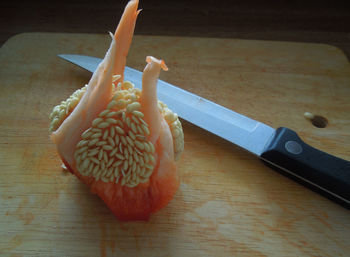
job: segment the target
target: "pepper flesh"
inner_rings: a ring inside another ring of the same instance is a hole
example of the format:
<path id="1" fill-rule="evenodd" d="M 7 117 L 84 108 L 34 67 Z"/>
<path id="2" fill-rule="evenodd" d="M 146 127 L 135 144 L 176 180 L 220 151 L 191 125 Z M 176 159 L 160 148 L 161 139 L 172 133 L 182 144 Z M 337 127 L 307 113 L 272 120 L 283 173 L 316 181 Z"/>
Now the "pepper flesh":
<path id="1" fill-rule="evenodd" d="M 137 16 L 139 12 L 137 9 L 138 1 L 132 0 L 127 5 L 114 35 L 109 49 L 88 84 L 85 92 L 72 112 L 67 116 L 59 127 L 51 133 L 51 138 L 56 145 L 59 154 L 66 167 L 81 180 L 90 187 L 91 191 L 99 195 L 117 217 L 121 220 L 147 220 L 150 215 L 166 205 L 173 197 L 179 186 L 179 181 L 175 161 L 173 132 L 170 126 L 174 120 L 165 120 L 164 115 L 169 112 L 165 104 L 157 102 L 156 85 L 161 69 L 167 69 L 164 62 L 153 57 L 146 57 L 147 64 L 144 70 L 142 82 L 142 90 L 138 100 L 141 105 L 140 111 L 144 116 L 144 121 L 148 124 L 149 132 L 147 138 L 155 148 L 154 155 L 154 169 L 148 180 L 131 187 L 126 186 L 119 182 L 113 181 L 104 181 L 91 176 L 85 176 L 78 170 L 75 152 L 83 134 L 92 126 L 93 122 L 108 106 L 120 88 L 114 89 L 115 85 L 124 85 L 123 76 L 127 55 L 131 42 Z M 177 149 L 177 154 L 183 150 L 183 134 L 181 134 L 180 143 L 181 148 Z M 182 129 L 181 124 L 176 117 L 177 130 Z M 121 75 L 114 82 L 115 75 Z"/>

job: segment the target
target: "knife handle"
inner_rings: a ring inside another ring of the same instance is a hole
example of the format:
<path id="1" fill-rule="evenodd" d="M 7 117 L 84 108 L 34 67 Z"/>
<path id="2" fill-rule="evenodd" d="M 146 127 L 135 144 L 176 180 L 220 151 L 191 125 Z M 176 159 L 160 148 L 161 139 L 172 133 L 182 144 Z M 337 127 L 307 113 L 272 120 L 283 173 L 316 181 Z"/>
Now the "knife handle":
<path id="1" fill-rule="evenodd" d="M 295 132 L 287 128 L 282 127 L 277 129 L 271 141 L 262 153 L 261 158 L 268 166 L 271 166 L 278 171 L 299 182 L 313 190 L 319 193 L 349 209 L 350 209 L 350 162 L 331 155 L 316 149 L 303 142 Z"/>

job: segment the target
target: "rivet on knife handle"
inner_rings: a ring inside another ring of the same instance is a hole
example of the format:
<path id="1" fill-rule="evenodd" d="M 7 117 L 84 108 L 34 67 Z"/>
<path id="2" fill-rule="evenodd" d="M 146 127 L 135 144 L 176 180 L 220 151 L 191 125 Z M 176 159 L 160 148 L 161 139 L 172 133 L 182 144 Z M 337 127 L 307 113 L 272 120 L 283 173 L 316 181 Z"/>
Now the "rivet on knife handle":
<path id="1" fill-rule="evenodd" d="M 294 131 L 282 127 L 277 129 L 271 141 L 262 153 L 261 158 L 269 164 L 273 166 L 283 173 L 314 190 L 320 193 L 328 198 L 341 204 L 345 207 L 350 208 L 350 162 L 336 157 L 316 149 L 303 142 Z"/>

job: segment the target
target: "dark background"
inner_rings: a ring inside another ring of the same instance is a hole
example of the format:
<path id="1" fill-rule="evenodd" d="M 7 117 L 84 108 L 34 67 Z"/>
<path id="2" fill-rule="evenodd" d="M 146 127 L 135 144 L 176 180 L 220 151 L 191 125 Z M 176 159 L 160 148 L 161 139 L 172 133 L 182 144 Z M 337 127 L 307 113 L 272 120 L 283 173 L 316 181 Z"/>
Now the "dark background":
<path id="1" fill-rule="evenodd" d="M 139 7 L 143 10 L 138 19 L 135 34 L 142 34 L 211 37 L 218 37 L 288 41 L 323 43 L 331 44 L 337 46 L 350 56 L 350 9 L 345 1 L 268 1 L 246 0 L 229 1 L 225 0 L 201 1 L 167 1 L 141 0 Z M 57 1 L 44 1 L 40 0 L 26 1 L 22 0 L 10 1 L 1 2 L 0 29 L 0 46 L 13 35 L 24 32 L 57 32 L 104 33 L 114 30 L 128 0 L 101 1 L 69 1 L 65 0 Z"/>

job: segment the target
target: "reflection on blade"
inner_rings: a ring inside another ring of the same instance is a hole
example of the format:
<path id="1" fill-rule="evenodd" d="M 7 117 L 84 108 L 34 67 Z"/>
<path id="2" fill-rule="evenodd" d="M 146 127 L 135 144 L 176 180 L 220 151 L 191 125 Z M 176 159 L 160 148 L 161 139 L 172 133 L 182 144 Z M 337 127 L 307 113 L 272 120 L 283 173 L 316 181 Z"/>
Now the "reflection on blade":
<path id="1" fill-rule="evenodd" d="M 270 139 L 275 130 L 264 124 L 232 111 L 215 103 L 172 85 L 159 79 L 158 84 L 158 98 L 165 103 L 182 118 L 227 140 L 259 156 L 262 152 L 265 146 Z M 100 58 L 76 55 L 58 55 L 62 58 L 92 72 L 96 69 L 101 60 Z M 131 81 L 137 87 L 141 89 L 142 76 L 142 72 L 126 67 L 125 70 L 125 80 Z"/>

